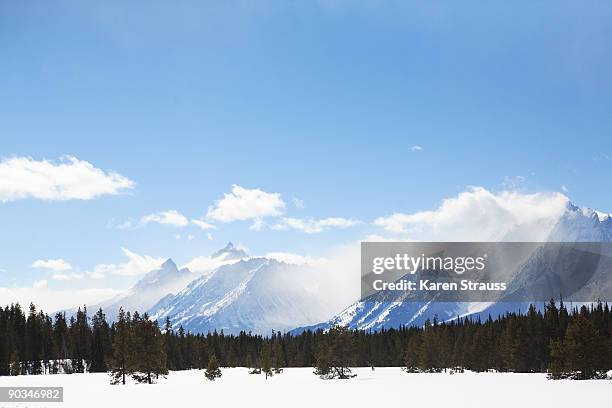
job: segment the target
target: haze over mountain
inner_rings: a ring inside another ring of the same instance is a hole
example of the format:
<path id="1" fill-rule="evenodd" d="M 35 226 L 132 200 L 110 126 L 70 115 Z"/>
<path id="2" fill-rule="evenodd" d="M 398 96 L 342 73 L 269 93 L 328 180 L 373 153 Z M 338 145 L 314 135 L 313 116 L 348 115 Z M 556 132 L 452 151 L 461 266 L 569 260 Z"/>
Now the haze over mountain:
<path id="1" fill-rule="evenodd" d="M 320 290 L 327 284 L 315 278 L 317 271 L 307 265 L 287 263 L 270 257 L 250 257 L 248 253 L 230 242 L 223 248 L 215 252 L 209 257 L 202 257 L 201 265 L 207 265 L 210 269 L 195 273 L 186 268 L 179 269 L 171 259 L 163 263 L 160 268 L 145 275 L 124 294 L 91 307 L 92 311 L 102 307 L 110 321 L 116 317 L 120 307 L 127 311 L 148 312 L 151 317 L 162 321 L 168 316 L 176 329 L 181 326 L 193 332 L 206 332 L 216 330 L 235 334 L 241 331 L 268 334 L 273 330 L 288 330 L 300 325 L 314 324 L 330 316 L 337 309 L 333 302 L 327 302 Z"/>
<path id="2" fill-rule="evenodd" d="M 526 309 L 527 302 L 480 303 L 437 301 L 434 293 L 427 301 L 403 301 L 407 293 L 402 293 L 356 302 L 334 315 L 340 307 L 333 293 L 352 276 L 338 273 L 342 266 L 328 264 L 324 267 L 315 268 L 311 265 L 282 262 L 272 257 L 250 257 L 246 251 L 235 246 L 230 242 L 225 247 L 193 264 L 199 266 L 197 274 L 187 268 L 179 269 L 170 258 L 159 269 L 148 273 L 126 293 L 94 307 L 103 307 L 110 319 L 114 317 L 121 306 L 128 310 L 147 311 L 151 317 L 160 320 L 170 318 L 174 327 L 204 333 L 215 330 L 236 334 L 241 331 L 268 334 L 273 330 L 300 330 L 304 327 L 315 328 L 339 324 L 355 329 L 377 329 L 410 325 L 420 325 L 436 316 L 442 321 L 471 314 L 496 315 L 511 310 Z M 536 219 L 533 225 L 516 225 L 505 234 L 504 241 L 519 241 L 518 236 L 531 237 L 525 231 L 546 230 L 546 241 L 612 242 L 612 216 L 568 203 L 562 215 L 552 223 Z M 535 255 L 520 268 L 508 286 L 514 291 L 526 291 L 530 283 L 554 278 L 560 273 L 549 265 L 538 263 Z M 609 277 L 593 276 L 583 290 L 583 296 L 590 286 L 607 284 Z"/>
<path id="3" fill-rule="evenodd" d="M 156 270 L 150 272 L 145 275 L 133 286 L 124 294 L 119 295 L 105 302 L 92 306 L 89 310 L 94 311 L 101 307 L 110 320 L 114 320 L 118 314 L 119 308 L 123 307 L 127 311 L 146 311 L 151 307 L 162 297 L 172 293 L 176 293 L 191 281 L 196 276 L 187 268 L 179 269 L 172 259 L 168 259 Z"/>
<path id="4" fill-rule="evenodd" d="M 91 306 L 90 310 L 94 311 L 101 307 L 105 312 L 108 318 L 112 321 L 117 315 L 120 307 L 127 311 L 137 311 L 142 312 L 147 311 L 163 298 L 177 293 L 186 286 L 189 282 L 221 265 L 233 263 L 249 256 L 244 250 L 236 247 L 230 241 L 225 247 L 215 252 L 209 257 L 202 257 L 200 264 L 196 265 L 197 271 L 193 272 L 187 267 L 179 269 L 175 262 L 170 258 L 161 264 L 160 268 L 147 273 L 123 294 L 118 295 L 107 301 Z"/>
<path id="5" fill-rule="evenodd" d="M 159 301 L 149 312 L 152 318 L 160 320 L 170 318 L 175 328 L 182 325 L 185 329 L 195 332 L 223 331 L 227 333 L 236 334 L 242 331 L 264 334 L 270 334 L 272 330 L 287 330 L 299 325 L 315 323 L 329 316 L 332 310 L 318 294 L 318 287 L 310 277 L 312 273 L 307 265 L 294 265 L 263 257 L 243 259 L 236 263 L 222 266 L 210 273 L 197 278 L 176 295 L 169 295 Z"/>
<path id="6" fill-rule="evenodd" d="M 387 294 L 374 300 L 355 302 L 329 320 L 307 328 L 313 329 L 320 328 L 326 329 L 332 325 L 344 325 L 353 329 L 376 330 L 404 325 L 421 325 L 427 320 L 436 316 L 443 321 L 466 315 L 479 315 L 485 318 L 490 314 L 494 316 L 510 311 L 526 310 L 530 302 L 501 302 L 497 303 L 455 302 L 436 302 L 435 295 L 428 301 L 413 302 L 404 300 L 406 293 L 391 296 Z M 581 208 L 568 202 L 565 212 L 549 227 L 545 241 L 552 242 L 612 242 L 612 215 L 588 208 Z M 527 260 L 526 264 L 513 279 L 509 287 L 514 290 L 525 290 L 536 281 L 547 268 L 550 275 L 558 275 L 559 271 L 542 264 Z M 588 299 L 586 292 L 595 285 L 609 285 L 612 276 L 598 276 L 593 276 L 578 295 Z M 517 237 L 521 236 L 522 232 L 533 229 L 534 225 L 518 225 L 505 235 L 504 241 L 521 241 Z M 604 267 L 600 269 L 609 272 L 611 268 Z M 306 328 L 296 328 L 297 333 Z M 541 223 L 540 219 L 535 223 Z"/>

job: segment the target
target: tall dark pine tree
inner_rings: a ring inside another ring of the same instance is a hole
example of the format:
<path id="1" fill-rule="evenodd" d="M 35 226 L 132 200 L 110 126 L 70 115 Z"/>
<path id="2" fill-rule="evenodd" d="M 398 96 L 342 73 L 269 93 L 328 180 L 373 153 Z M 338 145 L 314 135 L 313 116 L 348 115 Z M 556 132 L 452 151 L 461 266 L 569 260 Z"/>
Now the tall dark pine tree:
<path id="1" fill-rule="evenodd" d="M 272 369 L 275 374 L 279 374 L 282 373 L 282 368 L 285 364 L 285 353 L 282 346 L 282 339 L 280 331 L 274 335 L 274 331 L 271 340 L 272 343 L 271 348 L 271 359 Z"/>
<path id="2" fill-rule="evenodd" d="M 417 335 L 410 337 L 407 343 L 404 353 L 404 360 L 405 370 L 410 373 L 418 372 L 419 368 L 419 356 L 421 347 L 420 345 L 421 337 Z"/>
<path id="3" fill-rule="evenodd" d="M 129 376 L 132 372 L 132 357 L 130 348 L 131 342 L 131 332 L 130 327 L 131 325 L 129 313 L 127 315 L 122 308 L 120 308 L 118 318 L 114 325 L 114 331 L 113 352 L 111 368 L 112 374 L 111 384 L 126 383 L 126 376 Z"/>
<path id="4" fill-rule="evenodd" d="M 42 369 L 41 361 L 42 357 L 42 348 L 40 332 L 41 330 L 41 323 L 34 304 L 30 303 L 29 313 L 26 324 L 26 338 L 25 359 L 27 366 L 27 374 L 42 374 Z"/>
<path id="5" fill-rule="evenodd" d="M 438 370 L 438 354 L 436 349 L 437 337 L 436 339 L 437 320 L 432 323 L 429 319 L 426 320 L 417 351 L 417 356 L 418 366 L 421 371 L 428 372 L 434 372 Z"/>
<path id="6" fill-rule="evenodd" d="M 111 348 L 110 327 L 106 321 L 105 316 L 101 308 L 100 308 L 92 318 L 92 339 L 91 362 L 90 372 L 105 372 L 109 369 L 111 354 Z"/>
<path id="7" fill-rule="evenodd" d="M 166 367 L 166 354 L 164 350 L 164 339 L 158 325 L 157 321 L 151 321 L 146 313 L 141 317 L 135 313 L 132 323 L 133 337 L 133 371 L 132 376 L 136 381 L 150 384 L 161 375 L 169 373 Z"/>
<path id="8" fill-rule="evenodd" d="M 65 313 L 58 312 L 55 316 L 53 331 L 53 341 L 56 352 L 56 368 L 58 372 L 71 373 L 71 367 L 66 360 L 69 358 L 69 354 L 68 343 L 69 345 L 68 337 L 69 333 Z"/>
<path id="9" fill-rule="evenodd" d="M 0 376 L 6 376 L 10 374 L 10 358 L 11 346 L 9 342 L 9 333 L 13 331 L 9 324 L 8 311 L 8 307 L 3 310 L 0 306 Z"/>
<path id="10" fill-rule="evenodd" d="M 265 375 L 266 381 L 270 377 L 272 377 L 274 373 L 272 368 L 272 364 L 271 347 L 268 341 L 264 346 L 262 351 L 261 362 L 261 370 Z"/>
<path id="11" fill-rule="evenodd" d="M 321 345 L 319 351 L 315 373 L 324 379 L 347 379 L 355 376 L 351 371 L 350 367 L 355 363 L 356 345 L 354 335 L 347 327 L 341 326 L 335 326 L 330 328 L 325 339 Z"/>
<path id="12" fill-rule="evenodd" d="M 586 317 L 580 314 L 577 317 L 571 320 L 568 326 L 564 344 L 565 360 L 566 367 L 575 374 L 572 375 L 578 379 L 586 379 L 595 378 L 597 374 L 595 368 L 595 361 L 597 350 L 597 334 L 592 322 Z"/>
<path id="13" fill-rule="evenodd" d="M 166 357 L 166 365 L 169 370 L 175 370 L 179 369 L 176 362 L 177 346 L 176 337 L 174 332 L 172 328 L 172 324 L 170 319 L 167 316 L 164 326 L 164 345 Z"/>
<path id="14" fill-rule="evenodd" d="M 91 331 L 88 320 L 86 307 L 77 309 L 76 319 L 72 318 L 69 333 L 70 338 L 72 367 L 75 372 L 82 373 L 86 371 L 90 360 L 91 342 Z"/>
<path id="15" fill-rule="evenodd" d="M 222 332 L 195 334 L 180 329 L 175 333 L 168 319 L 163 336 L 156 323 L 135 313 L 133 318 L 122 310 L 118 319 L 109 330 L 102 311 L 96 313 L 89 324 L 85 310 L 79 310 L 68 325 L 64 314 L 57 313 L 53 323 L 46 314 L 32 306 L 28 312 L 16 304 L 0 308 L 0 375 L 13 375 L 70 372 L 72 361 L 79 371 L 103 371 L 105 365 L 112 370 L 113 383 L 125 382 L 126 376 L 135 374 L 139 381 L 152 382 L 165 372 L 163 355 L 167 365 L 176 369 L 203 368 L 210 362 L 209 376 L 217 379 L 218 367 L 230 365 L 264 367 L 266 372 L 276 374 L 281 367 L 316 366 L 315 373 L 325 378 L 346 378 L 351 376 L 350 366 L 399 366 L 404 364 L 408 370 L 433 371 L 450 368 L 455 372 L 488 370 L 538 372 L 548 371 L 550 378 L 603 378 L 612 367 L 612 313 L 608 305 L 600 303 L 568 311 L 563 302 L 550 301 L 544 307 L 544 313 L 533 306 L 524 313 L 511 313 L 484 321 L 465 317 L 451 322 L 431 323 L 421 327 L 384 328 L 378 331 L 350 331 L 342 327 L 305 332 L 298 335 L 273 333 L 270 338 L 243 332 L 238 335 L 226 335 Z"/>
<path id="16" fill-rule="evenodd" d="M 328 379 L 333 378 L 332 368 L 333 360 L 333 351 L 332 347 L 331 342 L 327 337 L 324 337 L 319 340 L 315 354 L 315 367 L 314 373 L 323 379 Z"/>
<path id="17" fill-rule="evenodd" d="M 549 345 L 550 353 L 548 376 L 551 379 L 560 379 L 568 377 L 569 371 L 566 365 L 566 352 L 564 344 L 561 340 L 551 340 Z"/>

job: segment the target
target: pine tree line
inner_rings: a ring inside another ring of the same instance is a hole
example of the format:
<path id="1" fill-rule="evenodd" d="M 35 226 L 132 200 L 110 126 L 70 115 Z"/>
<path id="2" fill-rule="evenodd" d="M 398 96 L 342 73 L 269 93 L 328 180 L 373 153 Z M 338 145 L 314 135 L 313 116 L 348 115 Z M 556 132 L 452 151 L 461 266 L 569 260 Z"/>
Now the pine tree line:
<path id="1" fill-rule="evenodd" d="M 548 372 L 551 378 L 603 378 L 612 367 L 612 314 L 608 305 L 601 303 L 568 311 L 565 305 L 551 300 L 540 311 L 532 305 L 525 313 L 509 313 L 495 319 L 461 318 L 448 322 L 429 321 L 422 327 L 404 327 L 375 331 L 352 331 L 342 327 L 335 327 L 329 330 L 306 331 L 298 335 L 276 332 L 266 337 L 243 332 L 237 335 L 225 335 L 222 331 L 205 334 L 188 333 L 181 327 L 174 331 L 170 320 L 166 320 L 162 329 L 145 314 L 120 312 L 115 322 L 109 325 L 102 309 L 90 318 L 85 307 L 68 320 L 62 312 L 52 318 L 30 305 L 27 315 L 18 304 L 0 308 L 0 375 L 49 374 L 64 372 L 112 372 L 113 382 L 122 383 L 129 376 L 140 382 L 152 382 L 170 370 L 202 369 L 241 366 L 251 368 L 251 373 L 265 373 L 266 377 L 280 372 L 282 367 L 316 367 L 315 372 L 323 378 L 348 378 L 352 376 L 349 366 L 400 366 L 411 372 L 434 372 L 450 369 L 454 371 Z"/>

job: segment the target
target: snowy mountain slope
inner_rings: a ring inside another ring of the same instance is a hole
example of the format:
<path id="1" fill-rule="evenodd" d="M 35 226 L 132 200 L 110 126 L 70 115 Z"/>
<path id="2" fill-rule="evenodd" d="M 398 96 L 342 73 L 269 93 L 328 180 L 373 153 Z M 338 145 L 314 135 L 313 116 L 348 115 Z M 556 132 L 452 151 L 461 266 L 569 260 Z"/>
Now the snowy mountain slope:
<path id="1" fill-rule="evenodd" d="M 194 278 L 194 274 L 187 268 L 179 269 L 172 259 L 168 259 L 161 265 L 159 269 L 152 271 L 143 276 L 140 280 L 125 293 L 117 296 L 107 301 L 89 307 L 90 311 L 94 311 L 101 307 L 110 321 L 114 320 L 118 314 L 120 308 L 122 307 L 127 311 L 145 311 L 158 302 L 160 298 L 166 295 L 177 292 L 184 287 Z"/>
<path id="2" fill-rule="evenodd" d="M 222 266 L 210 273 L 194 280 L 184 289 L 175 295 L 165 297 L 148 311 L 153 318 L 160 320 L 170 317 L 174 327 L 182 326 L 187 330 L 204 333 L 215 330 L 236 334 L 241 331 L 250 331 L 261 334 L 268 334 L 273 330 L 286 330 L 297 325 L 311 324 L 325 318 L 328 308 L 321 304 L 316 290 L 307 279 L 308 275 L 307 266 L 293 265 L 266 258 L 252 258 L 241 260 L 234 264 Z"/>
<path id="3" fill-rule="evenodd" d="M 307 327 L 301 327 L 293 331 L 297 332 L 307 329 L 327 328 L 331 325 L 340 324 L 355 329 L 377 330 L 383 328 L 397 327 L 401 325 L 422 325 L 426 319 L 432 319 L 435 315 L 441 320 L 447 320 L 466 315 L 495 316 L 511 311 L 526 310 L 528 302 L 509 301 L 490 303 L 448 302 L 436 302 L 433 298 L 428 301 L 401 302 L 402 299 L 369 298 L 351 305 L 328 321 Z M 547 232 L 545 241 L 554 242 L 612 242 L 612 216 L 589 208 L 581 208 L 569 203 L 563 215 L 551 225 L 542 225 L 536 226 Z M 563 272 L 552 266 L 538 263 L 537 257 L 520 270 L 510 283 L 511 289 L 520 292 L 534 287 L 534 282 L 541 288 L 548 284 L 547 280 L 564 279 Z M 599 269 L 599 275 L 584 275 L 584 286 L 576 296 L 588 299 L 588 292 L 593 286 L 612 285 L 612 277 L 600 275 L 612 269 L 604 267 Z M 525 236 L 522 231 L 530 229 L 519 225 L 504 237 L 504 241 L 519 241 Z M 610 262 L 609 258 L 600 262 Z M 568 292 L 573 293 L 569 287 Z"/>
<path id="4" fill-rule="evenodd" d="M 220 258 L 226 260 L 239 260 L 244 258 L 248 258 L 250 256 L 244 250 L 235 246 L 232 242 L 228 242 L 228 244 L 223 248 L 217 251 L 211 255 L 211 258 L 215 259 L 215 258 L 219 259 Z"/>
<path id="5" fill-rule="evenodd" d="M 222 265 L 235 263 L 242 258 L 248 257 L 248 253 L 230 243 L 210 256 L 203 256 L 195 259 L 190 264 L 194 269 L 187 267 L 179 268 L 172 259 L 166 260 L 159 268 L 146 274 L 124 293 L 118 295 L 106 301 L 87 307 L 92 311 L 102 308 L 110 320 L 114 320 L 118 314 L 119 308 L 123 307 L 126 311 L 146 311 L 157 304 L 161 304 L 182 289 L 186 287 L 188 283 L 197 278 L 208 273 Z M 69 313 L 74 313 L 75 309 Z"/>

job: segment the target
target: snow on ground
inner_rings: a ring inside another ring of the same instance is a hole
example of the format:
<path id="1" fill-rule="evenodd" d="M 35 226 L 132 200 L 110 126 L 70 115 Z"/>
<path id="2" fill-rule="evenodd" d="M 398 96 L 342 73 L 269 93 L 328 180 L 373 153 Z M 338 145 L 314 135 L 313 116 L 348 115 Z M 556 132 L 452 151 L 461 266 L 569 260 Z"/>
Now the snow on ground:
<path id="1" fill-rule="evenodd" d="M 393 404 L 388 406 L 441 407 L 513 407 L 612 407 L 612 381 L 603 380 L 581 381 L 548 381 L 544 374 L 468 373 L 451 375 L 447 373 L 431 374 L 408 374 L 397 368 L 359 368 L 355 371 L 359 376 L 350 380 L 322 380 L 313 374 L 311 368 L 290 368 L 266 381 L 263 375 L 249 375 L 244 368 L 223 369 L 223 377 L 213 382 L 205 381 L 203 371 L 197 370 L 174 372 L 154 385 L 136 384 L 110 385 L 108 374 L 83 374 L 36 376 L 0 377 L 0 386 L 64 386 L 64 403 L 30 403 L 12 404 L 0 403 L 0 407 L 105 407 L 189 407 L 222 406 L 267 407 L 284 405 L 296 407 L 328 406 L 333 403 L 357 407 Z"/>

